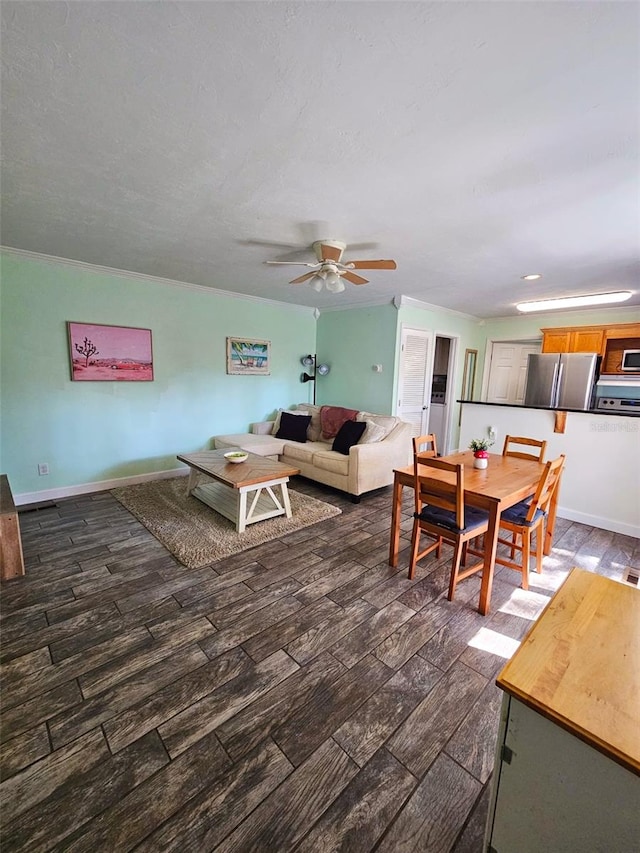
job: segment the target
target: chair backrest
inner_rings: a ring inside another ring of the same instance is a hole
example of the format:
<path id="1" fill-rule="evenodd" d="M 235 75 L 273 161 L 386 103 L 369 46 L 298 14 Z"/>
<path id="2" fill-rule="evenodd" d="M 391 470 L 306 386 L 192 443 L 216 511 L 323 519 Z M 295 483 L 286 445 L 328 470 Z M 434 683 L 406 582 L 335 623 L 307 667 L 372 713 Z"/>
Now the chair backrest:
<path id="1" fill-rule="evenodd" d="M 547 512 L 552 497 L 558 485 L 563 469 L 566 456 L 562 453 L 558 458 L 547 462 L 541 476 L 534 496 L 527 514 L 527 521 L 531 521 L 533 518 L 537 509 Z"/>
<path id="2" fill-rule="evenodd" d="M 414 455 L 414 486 L 416 509 L 416 513 L 420 513 L 425 503 L 454 513 L 456 520 L 456 526 L 461 529 L 465 528 L 464 513 L 464 465 L 447 462 L 441 459 Z M 430 474 L 430 470 L 435 471 L 442 471 L 452 475 L 445 480 L 439 479 Z"/>
<path id="3" fill-rule="evenodd" d="M 427 434 L 413 438 L 413 443 L 414 457 L 417 453 L 424 458 L 435 457 L 437 456 L 436 434 Z"/>
<path id="4" fill-rule="evenodd" d="M 502 455 L 542 462 L 543 463 L 547 444 L 546 440 L 539 440 L 526 437 L 506 435 Z M 523 445 L 532 448 L 537 448 L 537 451 L 530 451 L 528 452 L 511 447 L 513 445 Z"/>

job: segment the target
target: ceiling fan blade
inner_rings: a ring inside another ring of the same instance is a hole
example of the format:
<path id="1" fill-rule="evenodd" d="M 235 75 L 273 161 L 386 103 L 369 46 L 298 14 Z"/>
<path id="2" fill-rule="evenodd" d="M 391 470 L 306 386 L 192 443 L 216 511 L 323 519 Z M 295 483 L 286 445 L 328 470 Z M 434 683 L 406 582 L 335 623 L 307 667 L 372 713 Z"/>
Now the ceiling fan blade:
<path id="1" fill-rule="evenodd" d="M 349 261 L 344 264 L 349 269 L 380 269 L 395 270 L 397 267 L 395 260 L 359 260 L 354 261 Z"/>
<path id="2" fill-rule="evenodd" d="M 328 245 L 323 243 L 320 248 L 321 248 L 321 256 L 324 262 L 329 261 L 339 262 L 341 257 L 344 250 L 335 246 Z"/>
<path id="3" fill-rule="evenodd" d="M 348 271 L 346 271 L 341 273 L 341 277 L 346 279 L 353 284 L 360 285 L 368 283 L 368 280 L 362 277 Z"/>
<path id="4" fill-rule="evenodd" d="M 266 261 L 263 263 L 273 265 L 302 265 L 308 267 L 316 267 L 320 265 L 317 263 L 300 262 L 286 261 Z"/>
<path id="5" fill-rule="evenodd" d="M 304 282 L 316 276 L 316 272 L 310 272 L 312 273 L 307 273 L 299 277 L 294 279 L 289 282 L 291 284 L 299 284 Z"/>
<path id="6" fill-rule="evenodd" d="M 275 248 L 297 250 L 307 249 L 307 247 L 299 244 L 284 242 L 272 241 L 256 239 L 241 239 L 236 241 L 239 245 L 250 246 L 257 246 L 271 248 Z"/>

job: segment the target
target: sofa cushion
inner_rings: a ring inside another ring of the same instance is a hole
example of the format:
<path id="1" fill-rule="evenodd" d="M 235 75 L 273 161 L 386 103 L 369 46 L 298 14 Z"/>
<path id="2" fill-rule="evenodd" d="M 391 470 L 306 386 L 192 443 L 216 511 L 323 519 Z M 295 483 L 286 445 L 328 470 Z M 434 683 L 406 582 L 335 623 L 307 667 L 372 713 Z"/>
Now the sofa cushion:
<path id="1" fill-rule="evenodd" d="M 358 443 L 361 444 L 375 443 L 383 440 L 386 436 L 388 434 L 385 428 L 377 424 L 370 420 L 367 420 L 363 422 L 357 420 L 356 423 L 365 423 L 365 429 Z"/>
<path id="2" fill-rule="evenodd" d="M 282 452 L 282 459 L 288 462 L 300 462 L 310 465 L 314 464 L 315 456 L 319 448 L 325 449 L 326 445 L 315 442 L 308 442 L 304 444 L 293 442 L 285 442 Z"/>
<path id="3" fill-rule="evenodd" d="M 323 450 L 315 453 L 313 457 L 313 463 L 316 468 L 345 476 L 349 474 L 349 457 L 332 450 Z"/>
<path id="4" fill-rule="evenodd" d="M 366 429 L 366 423 L 348 420 L 343 423 L 334 440 L 332 446 L 332 450 L 336 451 L 344 455 L 348 455 L 351 446 L 356 445 Z"/>
<path id="5" fill-rule="evenodd" d="M 343 423 L 348 420 L 355 420 L 358 413 L 356 410 L 335 406 L 322 406 L 320 414 L 322 431 L 322 437 L 326 439 L 334 438 L 338 432 Z"/>
<path id="6" fill-rule="evenodd" d="M 392 416 L 378 415 L 371 413 L 362 411 L 357 413 L 355 420 L 365 422 L 369 421 L 376 426 L 378 426 L 385 430 L 384 438 L 394 429 L 399 422 L 399 418 Z"/>
<path id="7" fill-rule="evenodd" d="M 276 436 L 278 432 L 280 427 L 281 419 L 283 412 L 293 415 L 308 415 L 308 412 L 298 412 L 297 410 L 293 410 L 279 409 L 276 415 L 272 430 L 272 435 Z"/>
<path id="8" fill-rule="evenodd" d="M 276 458 L 282 453 L 285 445 L 284 441 L 275 437 L 276 436 L 253 434 L 239 434 L 216 436 L 214 440 L 215 449 L 240 448 L 261 456 L 266 456 Z"/>
<path id="9" fill-rule="evenodd" d="M 294 415 L 286 411 L 281 414 L 280 426 L 275 437 L 303 443 L 307 442 L 307 429 L 311 421 L 311 416 L 298 414 Z"/>
<path id="10" fill-rule="evenodd" d="M 296 412 L 299 412 L 311 415 L 311 422 L 308 427 L 307 432 L 307 437 L 309 441 L 316 441 L 320 440 L 322 431 L 321 427 L 320 414 L 321 407 L 314 405 L 305 403 L 301 403 L 296 405 Z"/>

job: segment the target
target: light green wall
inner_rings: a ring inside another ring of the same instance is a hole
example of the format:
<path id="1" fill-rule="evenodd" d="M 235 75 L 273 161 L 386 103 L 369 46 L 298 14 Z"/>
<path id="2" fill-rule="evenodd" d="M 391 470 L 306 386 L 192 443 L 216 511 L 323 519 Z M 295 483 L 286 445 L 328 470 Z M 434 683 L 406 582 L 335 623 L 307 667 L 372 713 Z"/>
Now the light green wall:
<path id="1" fill-rule="evenodd" d="M 318 378 L 317 399 L 318 404 L 337 405 L 384 414 L 392 412 L 396 338 L 396 308 L 391 304 L 378 306 L 323 312 L 318 320 L 317 341 L 319 362 L 326 362 L 332 366 L 329 376 Z M 382 373 L 374 372 L 373 364 L 382 364 Z"/>
<path id="2" fill-rule="evenodd" d="M 435 336 L 440 335 L 460 338 L 453 380 L 457 398 L 462 385 L 462 377 L 465 348 L 478 349 L 480 358 L 484 348 L 485 336 L 481 321 L 464 315 L 433 308 L 408 306 L 401 306 L 398 312 L 398 350 L 397 355 L 399 359 L 399 351 L 401 327 L 427 330 L 431 330 Z"/>
<path id="3" fill-rule="evenodd" d="M 247 431 L 250 423 L 273 415 L 279 406 L 288 406 L 307 397 L 300 383 L 300 355 L 315 351 L 315 321 L 311 310 L 226 296 L 204 290 L 91 271 L 73 265 L 29 259 L 6 253 L 2 258 L 0 363 L 2 384 L 1 470 L 8 474 L 14 495 L 50 490 L 177 468 L 176 454 L 210 447 L 215 434 Z M 155 378 L 153 382 L 71 382 L 66 327 L 67 320 L 152 328 Z M 226 335 L 269 339 L 272 343 L 271 376 L 231 376 L 226 374 Z M 39 462 L 49 462 L 51 473 L 43 478 L 36 470 Z"/>
<path id="4" fill-rule="evenodd" d="M 0 312 L 0 470 L 8 474 L 15 495 L 53 490 L 174 469 L 176 453 L 211 447 L 212 435 L 246 431 L 251 422 L 273 416 L 276 410 L 312 398 L 312 384 L 301 385 L 301 355 L 311 352 L 331 365 L 331 374 L 318 379 L 317 402 L 387 413 L 394 411 L 401 328 L 406 326 L 460 338 L 453 382 L 457 397 L 461 389 L 464 349 L 479 349 L 476 395 L 479 399 L 487 341 L 540 337 L 540 327 L 640 321 L 640 310 L 625 308 L 483 321 L 428 307 L 386 305 L 324 312 L 316 323 L 309 309 L 233 297 L 216 292 L 87 270 L 73 265 L 21 257 L 9 252 L 1 257 Z M 155 376 L 154 382 L 71 382 L 66 327 L 67 320 L 152 328 Z M 226 335 L 264 338 L 272 341 L 272 368 L 270 377 L 226 375 Z M 37 476 L 38 462 L 49 462 L 50 476 Z M 382 373 L 373 372 L 373 364 L 382 364 Z"/>
<path id="5" fill-rule="evenodd" d="M 399 362 L 402 328 L 420 329 L 432 331 L 434 336 L 440 335 L 459 339 L 453 374 L 448 381 L 453 381 L 453 409 L 450 414 L 451 432 L 449 439 L 449 447 L 458 447 L 459 425 L 459 404 L 455 402 L 461 394 L 465 349 L 478 349 L 479 362 L 477 368 L 475 389 L 477 396 L 479 389 L 479 377 L 482 369 L 481 362 L 484 349 L 485 337 L 481 322 L 471 317 L 433 308 L 404 305 L 398 310 L 397 325 L 397 345 L 396 360 Z M 393 392 L 394 400 L 397 396 L 397 378 Z"/>
<path id="6" fill-rule="evenodd" d="M 494 320 L 485 320 L 484 325 L 484 331 L 487 341 L 496 340 L 521 340 L 527 338 L 542 338 L 541 328 L 629 323 L 640 321 L 640 309 L 619 307 L 595 309 L 587 311 L 576 311 L 548 314 L 522 315 L 512 318 L 502 318 Z"/>

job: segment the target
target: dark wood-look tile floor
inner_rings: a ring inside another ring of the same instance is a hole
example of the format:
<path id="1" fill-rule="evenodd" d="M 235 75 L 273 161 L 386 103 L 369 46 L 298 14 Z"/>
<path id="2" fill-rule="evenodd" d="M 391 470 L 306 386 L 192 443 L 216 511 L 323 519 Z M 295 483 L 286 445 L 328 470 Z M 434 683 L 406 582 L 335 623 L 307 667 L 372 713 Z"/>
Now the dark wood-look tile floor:
<path id="1" fill-rule="evenodd" d="M 391 499 L 390 488 L 366 497 L 357 506 L 338 493 L 298 479 L 293 487 L 341 506 L 343 515 L 199 570 L 184 569 L 108 492 L 68 499 L 20 513 L 27 576 L 2 585 L 2 677 L 1 758 L 2 850 L 7 851 L 351 851 L 480 851 L 487 808 L 500 701 L 494 678 L 573 564 L 620 579 L 626 566 L 640 567 L 639 540 L 559 520 L 552 556 L 526 592 L 518 588 L 519 576 L 505 568 L 497 571 L 489 617 L 477 614 L 478 578 L 461 582 L 454 603 L 446 602 L 449 550 L 439 562 L 431 554 L 409 582 L 406 575 L 411 523 L 407 498 L 400 566 L 396 571 L 387 565 Z"/>

